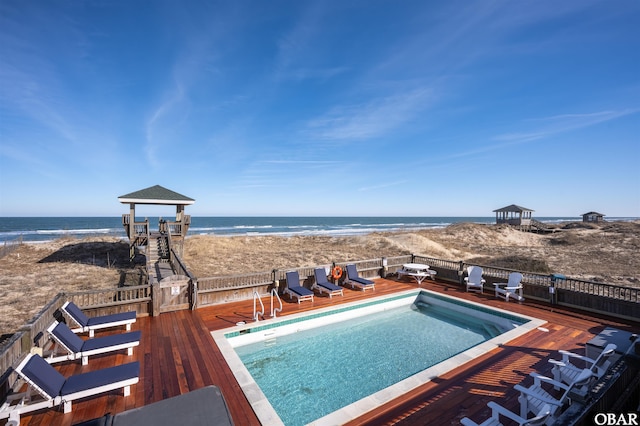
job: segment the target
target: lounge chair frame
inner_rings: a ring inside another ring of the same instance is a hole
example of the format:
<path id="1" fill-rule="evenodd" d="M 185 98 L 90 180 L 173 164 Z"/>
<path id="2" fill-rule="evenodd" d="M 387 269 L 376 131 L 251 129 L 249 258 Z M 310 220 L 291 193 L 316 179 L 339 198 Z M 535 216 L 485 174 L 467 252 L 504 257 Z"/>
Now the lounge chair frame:
<path id="1" fill-rule="evenodd" d="M 44 360 L 51 364 L 71 360 L 81 359 L 82 365 L 87 365 L 89 356 L 104 354 L 126 349 L 128 356 L 132 356 L 134 347 L 139 345 L 141 335 L 141 331 L 135 331 L 96 338 L 85 341 L 73 333 L 66 324 L 54 321 L 47 330 L 54 343 L 54 347 Z M 65 353 L 58 355 L 62 349 Z"/>
<path id="2" fill-rule="evenodd" d="M 315 282 L 312 288 L 317 290 L 321 293 L 327 293 L 330 299 L 334 295 L 338 295 L 343 296 L 343 288 L 336 285 L 328 281 L 327 276 L 326 270 L 323 268 L 315 268 L 314 271 Z"/>
<path id="3" fill-rule="evenodd" d="M 345 268 L 346 272 L 346 277 L 343 284 L 351 286 L 354 290 L 356 287 L 364 291 L 367 289 L 375 290 L 375 282 L 361 277 L 359 275 L 355 264 L 347 264 Z"/>
<path id="4" fill-rule="evenodd" d="M 136 320 L 136 311 L 125 312 L 116 314 L 88 318 L 79 307 L 72 302 L 65 302 L 61 308 L 62 311 L 66 313 L 68 317 L 72 319 L 79 327 L 71 330 L 75 333 L 81 333 L 88 332 L 91 339 L 95 334 L 95 330 L 97 330 L 125 325 L 127 331 L 131 331 L 131 326 Z"/>
<path id="5" fill-rule="evenodd" d="M 286 274 L 286 287 L 284 291 L 285 293 L 289 294 L 291 298 L 296 298 L 298 304 L 302 301 L 310 300 L 312 303 L 314 299 L 314 292 L 300 285 L 299 275 L 297 271 L 287 271 Z"/>
<path id="6" fill-rule="evenodd" d="M 122 389 L 125 397 L 131 394 L 130 386 L 139 382 L 139 362 L 135 362 L 72 376 L 66 379 L 43 359 L 38 355 L 29 353 L 14 371 L 27 383 L 27 391 L 12 395 L 7 400 L 0 408 L 0 419 L 8 419 L 19 424 L 20 416 L 25 413 L 54 407 L 62 405 L 65 414 L 72 411 L 72 402 L 76 400 L 97 395 L 114 390 Z M 33 370 L 43 372 L 43 376 L 34 376 Z M 86 384 L 93 381 L 99 383 L 94 387 L 90 387 Z M 45 390 L 45 384 L 51 388 Z M 53 389 L 57 394 L 52 394 Z M 111 378 L 105 381 L 105 377 Z M 56 380 L 56 384 L 51 383 Z"/>

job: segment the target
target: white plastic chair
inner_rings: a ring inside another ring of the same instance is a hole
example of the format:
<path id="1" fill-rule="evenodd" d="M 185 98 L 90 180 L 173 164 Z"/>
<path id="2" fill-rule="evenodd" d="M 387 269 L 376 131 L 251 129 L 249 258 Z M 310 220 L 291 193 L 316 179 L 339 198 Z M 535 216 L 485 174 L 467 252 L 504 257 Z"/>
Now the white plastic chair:
<path id="1" fill-rule="evenodd" d="M 579 362 L 592 372 L 592 379 L 600 379 L 607 371 L 611 365 L 610 356 L 614 354 L 617 347 L 615 344 L 608 344 L 595 360 L 588 357 L 579 355 L 574 353 L 562 350 L 559 351 L 562 356 L 562 360 L 556 360 L 552 359 L 548 361 L 554 365 L 552 369 L 554 380 L 568 384 L 574 383 L 579 375 L 582 373 L 583 368 L 578 367 L 573 363 Z M 586 395 L 589 389 L 590 382 L 574 390 L 581 395 Z"/>
<path id="2" fill-rule="evenodd" d="M 536 373 L 529 373 L 534 379 L 534 383 L 527 388 L 519 384 L 513 387 L 520 392 L 518 399 L 520 403 L 520 416 L 524 418 L 531 412 L 536 416 L 543 414 L 549 406 L 551 411 L 545 423 L 551 426 L 562 412 L 564 406 L 570 402 L 569 394 L 574 387 L 583 386 L 591 380 L 592 374 L 589 369 L 583 369 L 574 382 L 569 385 L 556 381 L 548 377 L 540 375 Z M 553 397 L 547 390 L 542 387 L 545 383 L 563 391 L 562 395 L 558 398 Z"/>
<path id="3" fill-rule="evenodd" d="M 466 285 L 466 291 L 477 291 L 481 293 L 483 292 L 483 286 L 485 281 L 482 277 L 483 271 L 481 267 L 477 266 L 467 266 L 467 272 L 468 276 L 464 278 Z"/>
<path id="4" fill-rule="evenodd" d="M 510 298 L 516 299 L 520 302 L 524 301 L 524 297 L 522 295 L 522 291 L 523 287 L 521 283 L 523 276 L 521 273 L 515 272 L 510 272 L 507 283 L 494 283 L 495 289 L 495 296 L 504 299 L 508 302 Z"/>
<path id="5" fill-rule="evenodd" d="M 481 423 L 477 423 L 466 417 L 461 420 L 461 424 L 465 426 L 501 426 L 503 425 L 500 420 L 500 415 L 507 418 L 521 426 L 531 426 L 544 425 L 551 412 L 551 408 L 548 404 L 541 409 L 541 414 L 529 419 L 524 418 L 508 410 L 497 403 L 490 400 L 486 405 L 492 409 L 492 416 Z"/>

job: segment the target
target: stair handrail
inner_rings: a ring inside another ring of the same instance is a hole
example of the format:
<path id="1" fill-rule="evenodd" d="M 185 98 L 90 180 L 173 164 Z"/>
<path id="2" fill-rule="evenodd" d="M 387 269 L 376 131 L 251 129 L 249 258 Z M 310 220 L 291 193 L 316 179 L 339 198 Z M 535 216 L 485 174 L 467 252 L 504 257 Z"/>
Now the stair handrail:
<path id="1" fill-rule="evenodd" d="M 259 320 L 259 316 L 263 316 L 264 314 L 264 305 L 257 291 L 253 291 L 253 320 L 256 322 L 260 321 Z M 262 310 L 258 313 L 257 310 L 256 300 L 258 300 L 261 306 Z"/>
<path id="2" fill-rule="evenodd" d="M 281 312 L 283 308 L 282 302 L 281 299 L 278 294 L 276 288 L 271 289 L 271 299 L 270 297 L 271 305 L 271 316 L 272 318 L 276 318 L 276 316 L 277 312 Z M 279 308 L 274 309 L 274 305 L 273 301 L 275 296 L 279 303 Z"/>

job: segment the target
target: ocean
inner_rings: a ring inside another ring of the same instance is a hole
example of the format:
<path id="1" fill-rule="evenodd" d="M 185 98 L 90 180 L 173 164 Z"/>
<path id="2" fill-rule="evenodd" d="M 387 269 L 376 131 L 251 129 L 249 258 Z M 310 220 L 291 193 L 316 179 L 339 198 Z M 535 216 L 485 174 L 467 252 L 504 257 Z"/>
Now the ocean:
<path id="1" fill-rule="evenodd" d="M 259 235 L 276 235 L 280 236 L 313 235 L 344 236 L 390 231 L 405 231 L 445 227 L 453 223 L 468 222 L 486 224 L 495 223 L 495 217 L 490 217 L 192 217 L 188 235 L 246 236 Z M 126 237 L 121 221 L 121 217 L 0 217 L 0 242 L 11 241 L 21 237 L 26 242 L 42 242 L 65 237 L 80 238 L 94 236 Z M 582 221 L 581 217 L 544 217 L 535 219 L 543 222 L 552 223 L 575 221 Z M 152 229 L 157 228 L 158 218 L 149 217 Z M 631 220 L 636 218 L 606 218 L 610 220 Z M 140 221 L 145 218 L 136 218 Z"/>

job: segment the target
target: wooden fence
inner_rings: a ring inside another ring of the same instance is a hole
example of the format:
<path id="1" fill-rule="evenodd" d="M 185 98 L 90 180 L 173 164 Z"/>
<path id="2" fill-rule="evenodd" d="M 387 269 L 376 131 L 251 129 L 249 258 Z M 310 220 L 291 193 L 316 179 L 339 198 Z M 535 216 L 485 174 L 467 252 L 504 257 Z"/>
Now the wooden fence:
<path id="1" fill-rule="evenodd" d="M 20 246 L 23 242 L 23 238 L 24 237 L 20 236 L 17 238 L 12 240 L 8 240 L 3 242 L 2 247 L 0 247 L 0 258 L 1 258 L 7 255 L 12 252 Z"/>
<path id="2" fill-rule="evenodd" d="M 202 278 L 197 278 L 197 306 L 202 307 L 235 301 L 252 299 L 254 291 L 263 296 L 268 294 L 272 288 L 281 288 L 280 284 L 285 278 L 286 271 L 293 270 L 298 271 L 303 285 L 309 288 L 313 283 L 313 270 L 317 267 L 324 267 L 327 272 L 334 266 L 338 265 L 344 268 L 349 263 L 355 264 L 360 275 L 366 278 L 386 277 L 395 274 L 406 263 L 424 263 L 437 272 L 436 278 L 440 281 L 463 285 L 467 267 L 472 265 L 463 261 L 447 260 L 412 254 L 408 255 L 348 262 L 344 261 L 310 267 L 283 269 L 248 274 Z M 634 288 L 588 281 L 567 277 L 563 279 L 554 279 L 552 275 L 521 271 L 517 271 L 523 273 L 523 294 L 525 298 L 537 300 L 636 321 L 640 321 L 640 288 Z M 476 265 L 483 268 L 483 277 L 485 281 L 485 292 L 494 292 L 494 283 L 507 282 L 509 274 L 516 271 L 485 265 Z M 343 274 L 340 283 L 346 278 Z"/>

